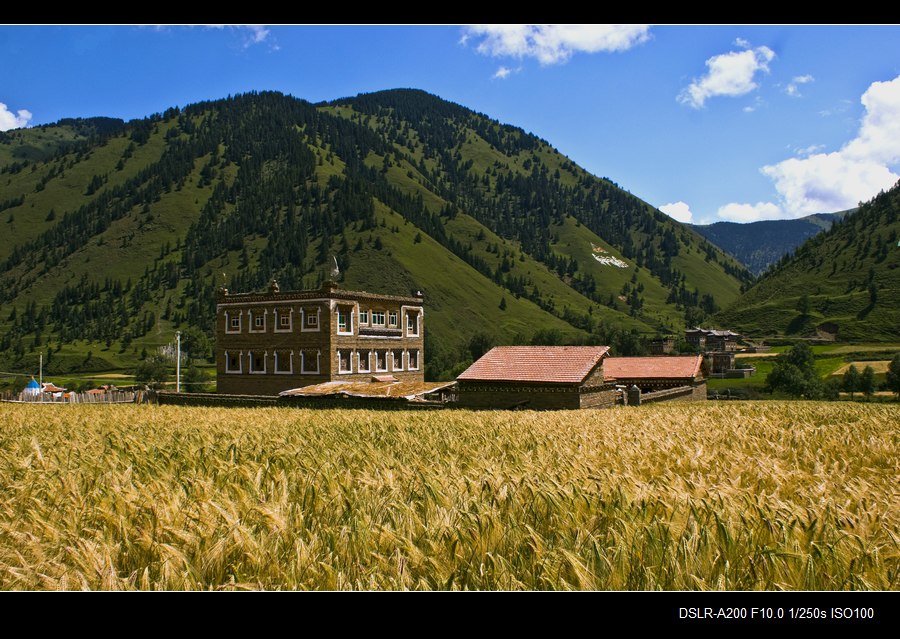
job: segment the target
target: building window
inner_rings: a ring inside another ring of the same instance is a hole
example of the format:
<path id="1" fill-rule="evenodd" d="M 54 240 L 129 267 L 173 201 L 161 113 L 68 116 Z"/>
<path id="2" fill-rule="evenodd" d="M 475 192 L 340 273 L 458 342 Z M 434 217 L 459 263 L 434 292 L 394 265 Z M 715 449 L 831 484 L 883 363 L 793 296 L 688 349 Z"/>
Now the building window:
<path id="1" fill-rule="evenodd" d="M 292 329 L 292 319 L 293 309 L 287 309 L 277 310 L 274 311 L 276 316 L 275 332 L 290 332 Z"/>
<path id="2" fill-rule="evenodd" d="M 388 369 L 387 364 L 387 350 L 375 350 L 375 367 L 377 372 L 387 372 Z"/>
<path id="3" fill-rule="evenodd" d="M 359 350 L 358 353 L 358 366 L 357 370 L 361 373 L 366 373 L 371 372 L 370 363 L 370 350 Z"/>
<path id="4" fill-rule="evenodd" d="M 266 311 L 259 311 L 255 312 L 251 311 L 249 313 L 251 319 L 250 322 L 250 332 L 265 332 L 266 328 Z"/>
<path id="5" fill-rule="evenodd" d="M 293 351 L 275 351 L 275 374 L 289 374 L 293 372 L 292 359 L 293 355 Z"/>
<path id="6" fill-rule="evenodd" d="M 319 316 L 320 308 L 302 308 L 301 331 L 319 331 Z"/>
<path id="7" fill-rule="evenodd" d="M 407 331 L 407 335 L 412 336 L 418 336 L 419 332 L 418 327 L 418 318 L 419 314 L 416 312 L 409 312 L 409 310 L 406 314 Z"/>
<path id="8" fill-rule="evenodd" d="M 369 321 L 369 314 L 368 310 L 359 310 L 359 323 L 362 325 L 368 325 Z"/>
<path id="9" fill-rule="evenodd" d="M 249 373 L 262 374 L 266 373 L 266 365 L 267 353 L 253 352 L 249 352 Z"/>
<path id="10" fill-rule="evenodd" d="M 226 351 L 225 354 L 225 359 L 226 373 L 242 373 L 241 360 L 242 352 L 237 353 Z"/>
<path id="11" fill-rule="evenodd" d="M 338 351 L 338 373 L 351 373 L 352 371 L 351 365 L 352 357 L 352 350 L 342 349 Z"/>
<path id="12" fill-rule="evenodd" d="M 308 350 L 304 351 L 301 351 L 301 374 L 318 374 L 320 370 L 319 363 L 320 351 L 315 351 Z"/>
<path id="13" fill-rule="evenodd" d="M 407 350 L 408 366 L 408 370 L 419 370 L 419 350 Z"/>
<path id="14" fill-rule="evenodd" d="M 381 311 L 372 311 L 372 326 L 385 326 L 385 312 Z"/>
<path id="15" fill-rule="evenodd" d="M 225 329 L 226 333 L 241 333 L 241 319 L 242 311 L 239 312 L 233 315 L 226 311 L 225 314 Z"/>
<path id="16" fill-rule="evenodd" d="M 388 313 L 388 323 L 389 327 L 397 328 L 398 324 L 398 314 L 395 310 Z"/>
<path id="17" fill-rule="evenodd" d="M 337 332 L 341 334 L 353 335 L 352 314 L 352 309 L 339 307 L 337 313 Z"/>
<path id="18" fill-rule="evenodd" d="M 397 371 L 403 371 L 403 351 L 400 349 L 396 349 L 391 351 L 392 355 L 392 370 Z"/>

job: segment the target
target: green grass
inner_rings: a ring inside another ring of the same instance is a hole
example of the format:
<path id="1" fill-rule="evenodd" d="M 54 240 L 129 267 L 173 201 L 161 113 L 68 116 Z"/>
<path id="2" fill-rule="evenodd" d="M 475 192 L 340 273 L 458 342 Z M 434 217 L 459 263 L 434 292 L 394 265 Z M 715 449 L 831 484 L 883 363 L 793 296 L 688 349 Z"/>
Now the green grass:
<path id="1" fill-rule="evenodd" d="M 626 305 L 616 299 L 614 310 L 575 291 L 568 276 L 560 277 L 534 258 L 523 254 L 518 242 L 501 238 L 466 213 L 464 191 L 472 186 L 479 191 L 496 185 L 495 171 L 530 175 L 534 161 L 554 175 L 558 169 L 562 186 L 580 190 L 587 175 L 545 142 L 536 140 L 506 154 L 476 134 L 468 115 L 447 125 L 461 135 L 460 159 L 473 162 L 468 178 L 459 184 L 459 198 L 448 194 L 456 177 L 451 170 L 435 175 L 441 149 L 427 147 L 435 143 L 432 130 L 427 138 L 386 112 L 362 118 L 350 107 L 321 107 L 321 112 L 346 118 L 341 136 L 359 135 L 359 148 L 377 149 L 364 158 L 350 157 L 353 147 L 324 127 L 304 142 L 316 157 L 314 184 L 323 187 L 358 159 L 379 172 L 391 160 L 384 177 L 402 193 L 420 197 L 431 214 L 441 211 L 451 199 L 462 208 L 453 220 L 442 219 L 451 237 L 471 244 L 474 255 L 496 269 L 503 258 L 487 249 L 494 243 L 513 255 L 512 274 L 524 273 L 538 286 L 543 305 L 554 304 L 551 313 L 495 284 L 427 237 L 419 245 L 411 240 L 421 231 L 379 204 L 378 219 L 389 221 L 389 228 L 359 233 L 358 225 L 345 231 L 352 248 L 361 237 L 365 247 L 348 255 L 350 264 L 345 285 L 380 290 L 426 288 L 429 335 L 459 346 L 478 332 L 492 333 L 499 342 L 526 341 L 539 329 L 557 329 L 571 339 L 583 338 L 583 320 L 570 314 L 571 324 L 560 319 L 567 311 L 602 319 L 607 326 L 649 334 L 678 327 L 682 312 L 665 305 L 666 290 L 643 268 L 638 281 L 644 288 L 645 310 L 632 318 Z M 211 156 L 197 157 L 182 187 L 160 193 L 145 212 L 143 202 L 115 221 L 96 220 L 95 234 L 76 246 L 41 247 L 68 255 L 51 269 L 41 262 L 29 271 L 23 262 L 3 273 L 5 281 L 21 287 L 15 299 L 3 301 L 0 312 L 5 320 L 14 308 L 20 316 L 30 302 L 45 308 L 64 287 L 77 283 L 84 277 L 101 285 L 108 279 L 137 283 L 148 269 L 153 271 L 165 244 L 173 249 L 164 259 L 177 264 L 182 256 L 178 247 L 217 185 L 233 185 L 245 160 L 231 157 L 224 145 L 229 136 L 209 111 L 193 116 L 199 131 L 209 128 L 221 136 L 216 157 L 223 158 L 210 185 L 198 189 L 199 173 Z M 166 136 L 178 121 L 156 122 L 146 144 L 135 146 L 129 159 L 122 157 L 132 144 L 130 128 L 81 154 L 70 153 L 49 162 L 40 162 L 15 175 L 0 175 L 0 201 L 25 195 L 25 203 L 2 213 L 0 240 L 0 265 L 15 247 L 33 240 L 62 221 L 64 217 L 155 164 L 168 149 Z M 172 290 L 155 280 L 149 301 L 139 308 L 127 307 L 132 328 L 147 311 L 158 317 L 149 334 L 136 338 L 123 353 L 121 343 L 103 344 L 68 341 L 57 354 L 60 372 L 68 372 L 93 353 L 92 369 L 102 366 L 125 370 L 132 369 L 142 348 L 150 351 L 171 341 L 175 325 L 161 318 L 170 299 L 177 309 L 189 290 L 186 276 Z M 599 266 L 590 256 L 590 242 L 606 246 L 614 256 L 619 252 L 569 217 L 559 229 L 560 240 L 552 249 L 579 260 L 579 273 L 593 273 L 602 292 L 616 296 L 630 277 Z M 219 238 L 221 252 L 199 268 L 198 277 L 220 284 L 219 272 L 241 276 L 241 249 L 247 247 L 250 268 L 256 267 L 269 239 L 256 228 L 240 237 Z M 302 276 L 304 283 L 313 286 L 324 268 L 312 257 L 319 254 L 322 228 L 310 229 Z M 248 195 L 227 196 L 222 217 L 225 225 L 236 208 L 269 207 L 267 192 L 256 192 L 248 179 Z M 67 134 L 65 128 L 15 132 L 14 137 L 34 138 L 36 153 L 44 158 Z M 0 364 L 24 372 L 32 370 L 37 353 L 28 352 L 23 361 L 10 362 L 19 338 L 28 351 L 36 334 L 15 335 Z M 308 185 L 296 184 L 298 207 L 321 205 L 327 211 L 330 196 Z M 58 325 L 44 326 L 40 350 L 62 339 Z M 86 187 L 95 175 L 107 180 L 93 195 L 86 195 Z M 291 159 L 259 157 L 265 167 L 270 161 L 290 169 Z M 17 149 L 14 144 L 0 144 L 0 163 Z M 380 237 L 386 248 L 380 253 L 368 243 L 369 235 Z M 329 229 L 334 249 L 340 246 L 343 229 Z M 395 149 L 370 142 L 372 130 Z M 699 279 L 715 280 L 699 265 L 696 285 L 703 287 Z M 36 186 L 61 167 L 64 171 L 35 191 Z M 361 121 L 370 131 L 355 130 Z M 180 139 L 187 142 L 190 135 L 181 131 Z M 164 178 L 152 172 L 147 180 Z M 335 147 L 349 157 L 338 157 Z M 504 299 L 507 310 L 497 308 Z"/>
<path id="2" fill-rule="evenodd" d="M 537 328 L 553 328 L 573 337 L 582 334 L 565 322 L 544 311 L 526 299 L 517 299 L 492 281 L 471 269 L 465 262 L 422 232 L 422 242 L 413 241 L 419 232 L 413 224 L 405 224 L 402 217 L 379 204 L 376 208 L 376 219 L 385 221 L 386 227 L 380 226 L 371 233 L 373 237 L 380 237 L 383 244 L 381 252 L 369 247 L 358 263 L 351 254 L 351 266 L 344 276 L 344 285 L 351 288 L 409 294 L 414 287 L 426 292 L 425 302 L 427 329 L 444 336 L 444 341 L 463 341 L 477 330 L 491 334 L 500 341 L 509 342 L 517 336 L 528 340 Z M 396 290 L 399 282 L 410 284 L 406 290 Z M 357 263 L 367 265 L 378 264 L 379 268 L 355 267 Z M 504 297 L 507 303 L 507 310 L 500 310 L 499 305 Z M 349 233 L 350 246 L 354 245 L 357 238 Z M 370 233 L 364 231 L 360 236 L 366 242 Z M 396 226 L 398 233 L 390 232 Z"/>
<path id="3" fill-rule="evenodd" d="M 900 336 L 900 248 L 897 244 L 900 225 L 896 212 L 900 202 L 900 186 L 874 198 L 844 218 L 843 222 L 807 241 L 786 264 L 764 277 L 734 304 L 717 315 L 716 322 L 761 338 L 768 336 L 811 336 L 822 325 L 836 326 L 839 340 L 859 342 L 896 342 Z M 802 317 L 799 310 L 804 297 L 808 303 L 808 316 Z"/>

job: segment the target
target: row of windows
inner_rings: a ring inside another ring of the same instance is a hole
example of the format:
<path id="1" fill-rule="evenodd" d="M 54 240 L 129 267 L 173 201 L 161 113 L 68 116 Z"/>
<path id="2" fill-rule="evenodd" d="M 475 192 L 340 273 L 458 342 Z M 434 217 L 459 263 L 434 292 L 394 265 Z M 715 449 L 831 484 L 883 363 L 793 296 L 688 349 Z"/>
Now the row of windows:
<path id="1" fill-rule="evenodd" d="M 400 313 L 396 311 L 364 310 L 360 309 L 358 315 L 359 327 L 387 328 L 400 329 L 399 319 Z M 353 334 L 353 306 L 339 307 L 337 317 L 337 330 L 339 334 Z M 405 315 L 406 319 L 406 332 L 408 336 L 419 336 L 419 311 L 407 311 Z"/>
<path id="2" fill-rule="evenodd" d="M 399 313 L 395 311 L 379 311 L 359 310 L 359 326 L 399 328 Z M 291 332 L 293 328 L 293 309 L 274 309 L 274 332 Z M 338 307 L 337 316 L 337 333 L 353 334 L 353 307 Z M 301 331 L 318 331 L 320 326 L 320 308 L 314 309 L 301 309 Z M 249 333 L 266 332 L 268 311 L 251 311 L 247 311 Z M 244 311 L 225 311 L 225 333 L 240 333 L 242 329 Z M 419 312 L 409 311 L 406 315 L 406 331 L 409 336 L 419 336 Z"/>
<path id="3" fill-rule="evenodd" d="M 277 350 L 271 353 L 265 351 L 225 351 L 225 365 L 226 373 L 238 373 L 264 374 L 271 372 L 277 374 L 293 374 L 296 364 L 299 374 L 319 374 L 321 370 L 321 359 L 322 355 L 320 350 L 302 350 L 297 353 L 291 350 Z M 415 349 L 406 350 L 400 349 L 340 349 L 337 353 L 337 369 L 339 374 L 419 370 L 419 351 Z"/>
<path id="4" fill-rule="evenodd" d="M 349 349 L 339 349 L 337 353 L 338 361 L 338 374 L 401 371 L 407 370 L 414 371 L 419 370 L 419 352 L 416 348 L 407 350 L 401 349 L 361 349 L 357 350 Z"/>
<path id="5" fill-rule="evenodd" d="M 275 325 L 274 332 L 292 332 L 294 309 L 276 309 L 273 311 Z M 248 319 L 248 329 L 249 333 L 260 332 L 266 332 L 268 311 L 251 311 L 247 311 Z M 319 331 L 319 321 L 320 309 L 301 309 L 301 331 Z M 244 311 L 229 312 L 225 310 L 225 333 L 241 333 Z"/>
<path id="6" fill-rule="evenodd" d="M 278 374 L 294 374 L 295 361 L 300 374 L 320 374 L 321 350 L 303 350 L 298 353 L 288 350 L 282 351 L 276 350 L 271 354 L 267 351 L 250 351 L 245 354 L 241 351 L 225 351 L 225 358 L 226 373 L 244 373 L 263 374 L 271 372 Z M 273 368 L 270 372 L 268 365 L 271 361 Z M 246 372 L 244 368 L 245 362 L 247 367 Z"/>

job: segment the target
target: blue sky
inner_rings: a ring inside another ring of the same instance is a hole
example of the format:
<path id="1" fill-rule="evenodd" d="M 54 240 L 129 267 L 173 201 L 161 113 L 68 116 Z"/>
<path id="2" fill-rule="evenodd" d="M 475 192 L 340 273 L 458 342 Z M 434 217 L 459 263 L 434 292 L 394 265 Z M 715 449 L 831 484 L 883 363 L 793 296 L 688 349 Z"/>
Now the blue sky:
<path id="1" fill-rule="evenodd" d="M 420 88 L 539 135 L 588 171 L 607 178 L 685 222 L 787 218 L 848 208 L 895 184 L 900 173 L 900 27 L 734 26 L 505 26 L 194 26 L 139 27 L 1 26 L 0 36 L 0 130 L 52 122 L 64 117 L 105 115 L 127 119 L 249 90 L 279 90 L 314 102 L 401 86 Z"/>

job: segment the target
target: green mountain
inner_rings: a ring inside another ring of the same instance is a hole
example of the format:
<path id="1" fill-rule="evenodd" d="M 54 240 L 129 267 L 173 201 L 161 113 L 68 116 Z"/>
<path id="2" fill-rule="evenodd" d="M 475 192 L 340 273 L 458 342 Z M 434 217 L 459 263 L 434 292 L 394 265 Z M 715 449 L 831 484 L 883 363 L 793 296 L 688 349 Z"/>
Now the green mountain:
<path id="1" fill-rule="evenodd" d="M 0 371 L 32 370 L 41 351 L 50 352 L 50 370 L 95 370 L 134 366 L 143 353 L 170 342 L 176 328 L 187 332 L 189 348 L 202 351 L 202 334 L 212 335 L 215 289 L 224 284 L 234 291 L 255 290 L 275 276 L 284 290 L 318 285 L 338 261 L 344 286 L 390 293 L 425 291 L 428 317 L 426 356 L 430 377 L 449 375 L 490 342 L 611 342 L 620 353 L 639 350 L 639 336 L 681 329 L 734 300 L 751 277 L 745 269 L 691 229 L 676 222 L 607 179 L 588 174 L 540 138 L 419 90 L 392 90 L 317 104 L 272 92 L 247 94 L 177 108 L 117 127 L 114 122 L 68 123 L 8 133 L 0 144 Z M 34 149 L 16 157 L 16 147 Z"/>
<path id="2" fill-rule="evenodd" d="M 786 255 L 792 252 L 808 239 L 829 228 L 835 220 L 844 217 L 849 211 L 835 213 L 815 214 L 792 220 L 777 220 L 746 223 L 718 222 L 708 225 L 692 225 L 692 228 L 710 241 L 736 258 L 756 275 L 760 275 Z"/>
<path id="3" fill-rule="evenodd" d="M 793 256 L 787 256 L 739 299 L 713 318 L 716 323 L 759 336 L 778 334 L 799 336 L 832 335 L 844 340 L 872 341 L 897 340 L 900 334 L 900 182 L 893 189 L 879 195 L 801 246 Z"/>

